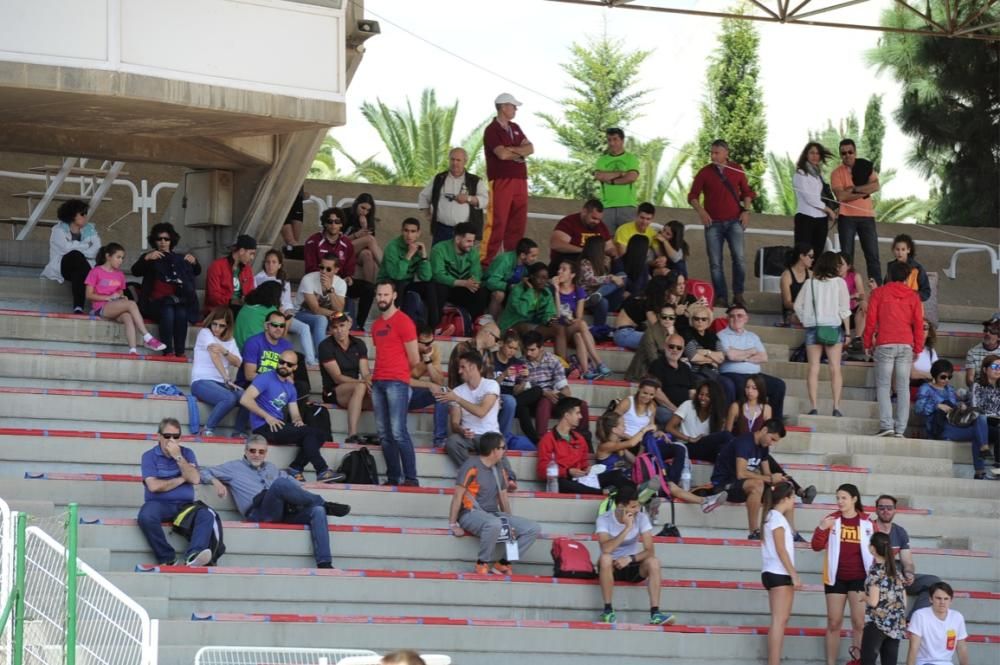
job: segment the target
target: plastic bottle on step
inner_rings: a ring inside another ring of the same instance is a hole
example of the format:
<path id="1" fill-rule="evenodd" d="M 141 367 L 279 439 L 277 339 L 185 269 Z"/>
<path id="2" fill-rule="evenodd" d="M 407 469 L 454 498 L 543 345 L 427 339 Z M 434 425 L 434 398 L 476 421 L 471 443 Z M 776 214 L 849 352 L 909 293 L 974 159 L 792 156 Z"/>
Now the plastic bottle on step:
<path id="1" fill-rule="evenodd" d="M 558 465 L 555 458 L 555 455 L 553 454 L 546 469 L 546 492 L 551 493 L 558 493 Z"/>

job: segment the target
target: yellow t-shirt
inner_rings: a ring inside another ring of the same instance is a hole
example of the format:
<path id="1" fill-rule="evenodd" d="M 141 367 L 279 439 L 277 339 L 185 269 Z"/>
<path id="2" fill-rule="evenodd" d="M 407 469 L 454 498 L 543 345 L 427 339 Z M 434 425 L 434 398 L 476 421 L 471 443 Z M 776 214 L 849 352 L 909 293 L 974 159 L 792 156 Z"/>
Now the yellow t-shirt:
<path id="1" fill-rule="evenodd" d="M 640 233 L 634 221 L 622 225 L 617 229 L 613 239 L 616 243 L 626 247 L 632 237 Z M 651 225 L 641 232 L 649 238 L 651 245 L 657 233 L 655 229 Z"/>

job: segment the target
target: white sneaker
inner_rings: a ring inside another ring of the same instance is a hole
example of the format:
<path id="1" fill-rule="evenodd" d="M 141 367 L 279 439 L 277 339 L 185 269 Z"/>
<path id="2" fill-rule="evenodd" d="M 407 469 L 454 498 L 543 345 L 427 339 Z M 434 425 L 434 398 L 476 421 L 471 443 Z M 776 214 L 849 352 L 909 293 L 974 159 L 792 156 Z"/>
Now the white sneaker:
<path id="1" fill-rule="evenodd" d="M 702 512 L 707 514 L 713 511 L 724 503 L 728 496 L 727 491 L 723 490 L 721 492 L 706 498 L 706 500 L 702 503 L 701 508 Z"/>
<path id="2" fill-rule="evenodd" d="M 195 554 L 189 556 L 186 563 L 187 567 L 203 567 L 210 563 L 212 557 L 212 553 L 210 549 L 205 549 Z"/>

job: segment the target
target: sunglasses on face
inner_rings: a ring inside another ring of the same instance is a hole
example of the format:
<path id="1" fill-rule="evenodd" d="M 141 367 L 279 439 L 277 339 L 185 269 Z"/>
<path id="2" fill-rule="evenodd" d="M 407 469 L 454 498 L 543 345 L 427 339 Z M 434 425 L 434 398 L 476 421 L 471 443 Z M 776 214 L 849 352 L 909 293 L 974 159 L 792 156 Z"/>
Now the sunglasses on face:
<path id="1" fill-rule="evenodd" d="M 180 432 L 172 432 L 170 433 L 160 433 L 160 436 L 167 439 L 178 439 L 182 436 Z"/>
<path id="2" fill-rule="evenodd" d="M 948 374 L 942 374 L 937 377 L 940 380 L 949 380 L 953 377 L 952 376 Z"/>
<path id="3" fill-rule="evenodd" d="M 660 319 L 665 320 L 676 320 L 676 315 L 670 314 L 660 314 Z"/>
<path id="4" fill-rule="evenodd" d="M 702 317 L 694 316 L 696 317 L 692 317 L 692 321 L 695 321 L 706 322 L 710 320 L 709 317 Z"/>
<path id="5" fill-rule="evenodd" d="M 322 266 L 321 271 L 325 273 L 329 273 L 336 272 L 336 268 L 332 267 L 323 267 Z"/>
<path id="6" fill-rule="evenodd" d="M 996 371 L 1000 371 L 1000 363 L 993 363 L 988 366 L 988 370 L 989 369 Z"/>
<path id="7" fill-rule="evenodd" d="M 293 368 L 297 366 L 297 362 L 295 361 L 289 361 L 282 359 L 278 361 L 279 365 Z"/>
<path id="8" fill-rule="evenodd" d="M 158 242 L 170 242 L 172 238 L 168 237 L 159 237 L 155 239 Z"/>
<path id="9" fill-rule="evenodd" d="M 328 225 L 336 223 L 341 225 L 342 221 L 342 220 L 338 219 L 340 218 L 332 217 L 325 220 L 324 221 L 324 225 Z"/>
<path id="10" fill-rule="evenodd" d="M 670 350 L 681 351 L 685 347 L 678 345 L 667 345 L 667 349 Z"/>
<path id="11" fill-rule="evenodd" d="M 846 150 L 848 151 L 841 151 L 840 154 L 842 156 L 846 156 L 855 154 L 855 151 L 851 150 Z"/>
<path id="12" fill-rule="evenodd" d="M 877 505 L 876 508 L 879 511 L 893 511 L 896 507 L 892 505 Z"/>
<path id="13" fill-rule="evenodd" d="M 433 344 L 433 340 L 424 341 L 420 340 L 418 340 L 418 345 L 423 346 L 430 346 Z"/>
<path id="14" fill-rule="evenodd" d="M 268 322 L 268 326 L 270 326 L 276 328 L 282 329 L 286 327 L 286 323 L 282 323 Z"/>

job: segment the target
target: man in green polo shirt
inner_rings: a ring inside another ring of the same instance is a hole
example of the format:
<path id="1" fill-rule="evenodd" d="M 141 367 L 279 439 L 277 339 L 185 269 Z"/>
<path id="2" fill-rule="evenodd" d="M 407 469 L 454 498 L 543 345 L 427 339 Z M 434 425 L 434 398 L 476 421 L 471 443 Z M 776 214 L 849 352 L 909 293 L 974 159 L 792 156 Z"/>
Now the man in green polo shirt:
<path id="1" fill-rule="evenodd" d="M 593 176 L 601 185 L 600 199 L 604 207 L 604 222 L 612 234 L 624 223 L 632 221 L 635 217 L 637 203 L 636 182 L 639 176 L 639 161 L 635 155 L 624 150 L 625 134 L 620 128 L 607 128 L 606 133 L 608 150 L 597 161 Z"/>

